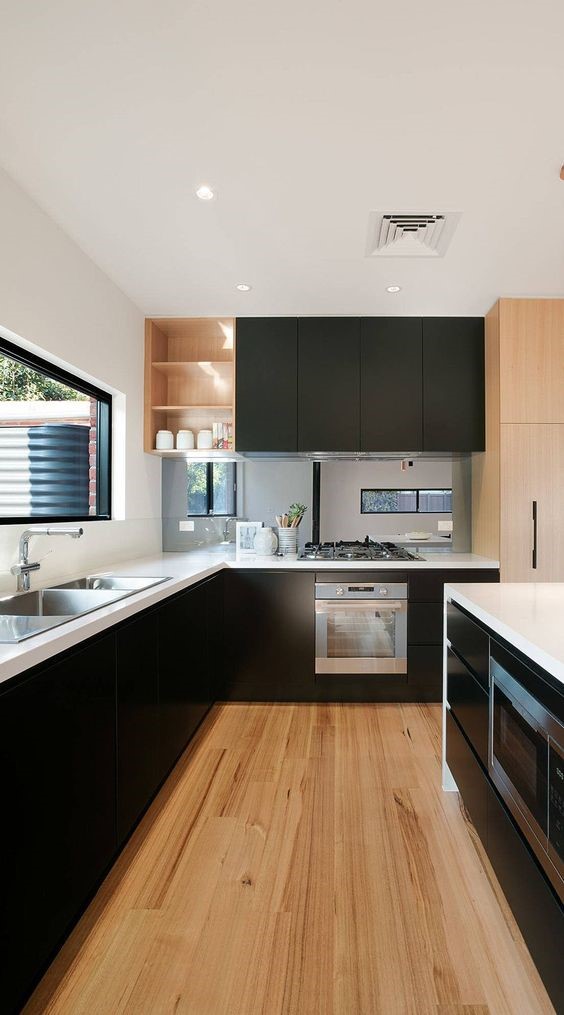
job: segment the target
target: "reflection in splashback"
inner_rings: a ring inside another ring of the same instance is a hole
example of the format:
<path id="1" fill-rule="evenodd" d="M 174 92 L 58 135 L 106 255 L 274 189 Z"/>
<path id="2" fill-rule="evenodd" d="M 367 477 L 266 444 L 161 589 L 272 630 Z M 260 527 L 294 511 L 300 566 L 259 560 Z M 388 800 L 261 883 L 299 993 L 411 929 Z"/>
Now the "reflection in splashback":
<path id="1" fill-rule="evenodd" d="M 220 543 L 223 539 L 225 517 L 211 518 L 191 519 L 194 524 L 194 531 L 179 531 L 179 521 L 184 519 L 178 516 L 171 518 L 163 517 L 163 550 L 170 551 L 192 550 L 197 548 Z M 229 540 L 235 540 L 235 522 L 229 522 Z"/>
<path id="2" fill-rule="evenodd" d="M 194 549 L 198 547 L 221 542 L 225 519 L 205 517 L 191 519 L 194 526 L 193 531 L 179 531 L 179 522 L 187 520 L 187 487 L 186 464 L 183 460 L 163 461 L 162 478 L 162 503 L 163 551 L 177 551 Z M 231 523 L 230 530 L 233 534 L 234 523 Z"/>
<path id="3" fill-rule="evenodd" d="M 374 537 L 389 538 L 416 528 L 437 532 L 437 524 L 440 519 L 454 520 L 453 548 L 462 552 L 471 549 L 471 534 L 469 460 L 455 461 L 418 461 L 406 472 L 400 472 L 399 462 L 323 462 L 321 469 L 321 539 L 362 538 L 368 534 Z M 276 527 L 275 516 L 297 500 L 309 508 L 299 529 L 300 545 L 311 538 L 312 464 L 308 461 L 249 461 L 238 463 L 238 516 Z M 193 532 L 179 531 L 179 521 L 186 521 L 187 501 L 186 464 L 182 461 L 165 460 L 162 473 L 162 505 L 163 549 L 173 551 L 189 550 L 223 541 L 225 518 L 202 517 L 190 519 L 194 526 Z M 367 487 L 407 488 L 412 487 L 453 487 L 453 513 L 425 515 L 364 515 L 360 513 L 360 490 Z M 235 522 L 229 525 L 229 540 L 235 540 Z"/>
<path id="4" fill-rule="evenodd" d="M 275 516 L 287 510 L 290 504 L 298 501 L 307 505 L 308 511 L 299 528 L 299 541 L 301 546 L 311 538 L 312 464 L 308 461 L 291 462 L 255 460 L 237 463 L 238 502 L 237 516 L 276 527 Z M 164 460 L 162 472 L 162 504 L 163 550 L 168 551 L 190 550 L 207 545 L 220 543 L 224 537 L 225 517 L 190 518 L 194 526 L 193 531 L 179 531 L 179 522 L 186 520 L 187 500 L 186 464 L 181 460 Z M 229 538 L 233 543 L 235 538 L 235 521 L 229 524 Z"/>

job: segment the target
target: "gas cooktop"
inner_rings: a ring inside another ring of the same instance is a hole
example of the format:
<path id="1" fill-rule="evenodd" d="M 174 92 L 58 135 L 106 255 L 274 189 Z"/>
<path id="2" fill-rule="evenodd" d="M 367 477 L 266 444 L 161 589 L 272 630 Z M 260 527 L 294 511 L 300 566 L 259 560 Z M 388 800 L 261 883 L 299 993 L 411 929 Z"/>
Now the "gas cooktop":
<path id="1" fill-rule="evenodd" d="M 336 560 L 359 561 L 413 561 L 422 560 L 423 558 L 412 552 L 391 542 L 379 542 L 373 541 L 366 537 L 364 541 L 349 541 L 327 542 L 318 544 L 306 543 L 304 549 L 300 555 L 300 559 L 309 560 Z"/>

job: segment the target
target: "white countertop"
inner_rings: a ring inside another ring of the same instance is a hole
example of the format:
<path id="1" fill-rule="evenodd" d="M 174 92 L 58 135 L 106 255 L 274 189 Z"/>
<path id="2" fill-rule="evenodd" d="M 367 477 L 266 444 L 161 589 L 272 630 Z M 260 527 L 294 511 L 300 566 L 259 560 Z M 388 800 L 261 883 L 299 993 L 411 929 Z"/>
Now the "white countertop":
<path id="1" fill-rule="evenodd" d="M 558 679 L 564 683 L 564 583 L 544 583 L 458 584 L 445 586 L 445 599 L 457 602 L 492 630 Z"/>
<path id="2" fill-rule="evenodd" d="M 426 546 L 439 546 L 448 551 L 452 549 L 453 542 L 452 537 L 444 535 L 432 534 L 427 538 L 408 538 L 406 534 L 387 534 L 385 535 L 377 535 L 368 537 L 375 541 L 380 542 L 392 542 L 397 545 L 406 546 L 421 546 L 422 549 Z"/>
<path id="3" fill-rule="evenodd" d="M 171 579 L 143 592 L 136 593 L 121 600 L 15 644 L 0 644 L 0 683 L 36 665 L 125 620 L 199 581 L 212 575 L 225 568 L 323 571 L 359 570 L 376 571 L 478 568 L 498 568 L 499 562 L 471 554 L 439 553 L 434 558 L 431 551 L 423 561 L 360 562 L 324 561 L 320 562 L 274 557 L 236 557 L 234 550 L 221 544 L 187 552 L 170 552 L 113 564 L 110 562 L 92 573 L 99 574 L 110 572 L 121 575 L 166 576 Z M 41 588 L 41 581 L 32 581 L 33 588 Z M 72 580 L 73 576 L 66 575 L 61 580 Z M 49 586 L 57 583 L 51 580 Z"/>
<path id="4" fill-rule="evenodd" d="M 347 570 L 367 570 L 372 571 L 391 570 L 468 569 L 476 568 L 483 569 L 491 568 L 498 569 L 500 562 L 474 554 L 446 552 L 444 547 L 434 549 L 430 548 L 424 551 L 422 546 L 416 552 L 424 559 L 417 561 L 404 560 L 390 561 L 302 560 L 277 557 L 229 557 L 226 562 L 226 566 L 241 568 L 272 568 L 313 570 L 317 571 L 328 570 L 332 571 Z"/>

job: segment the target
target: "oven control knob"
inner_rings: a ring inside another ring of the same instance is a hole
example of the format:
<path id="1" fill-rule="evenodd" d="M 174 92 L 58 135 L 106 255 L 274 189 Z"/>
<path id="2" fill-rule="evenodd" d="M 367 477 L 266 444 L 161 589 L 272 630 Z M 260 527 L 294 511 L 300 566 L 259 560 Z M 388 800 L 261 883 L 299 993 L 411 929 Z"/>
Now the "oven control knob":
<path id="1" fill-rule="evenodd" d="M 338 596 L 343 596 L 344 594 L 344 589 L 340 586 L 335 589 L 335 594 Z"/>
<path id="2" fill-rule="evenodd" d="M 383 597 L 388 596 L 389 592 L 388 588 L 386 587 L 382 587 L 378 589 L 378 594 Z"/>

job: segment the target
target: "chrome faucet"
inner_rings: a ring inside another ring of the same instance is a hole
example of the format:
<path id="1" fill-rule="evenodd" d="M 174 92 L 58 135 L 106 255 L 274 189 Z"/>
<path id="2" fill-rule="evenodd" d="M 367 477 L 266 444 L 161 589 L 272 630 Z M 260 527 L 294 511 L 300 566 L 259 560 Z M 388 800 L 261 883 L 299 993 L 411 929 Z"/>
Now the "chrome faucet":
<path id="1" fill-rule="evenodd" d="M 30 572 L 40 570 L 40 562 L 29 562 L 29 543 L 32 536 L 37 535 L 46 535 L 50 536 L 61 535 L 67 535 L 73 538 L 80 538 L 83 534 L 83 528 L 76 526 L 55 527 L 49 526 L 34 526 L 33 528 L 27 529 L 21 534 L 19 545 L 19 562 L 11 568 L 11 573 L 17 577 L 17 592 L 26 592 L 30 590 Z"/>
<path id="2" fill-rule="evenodd" d="M 223 534 L 223 543 L 227 543 L 230 542 L 229 535 L 229 522 L 237 520 L 238 516 L 230 516 L 225 519 Z"/>

